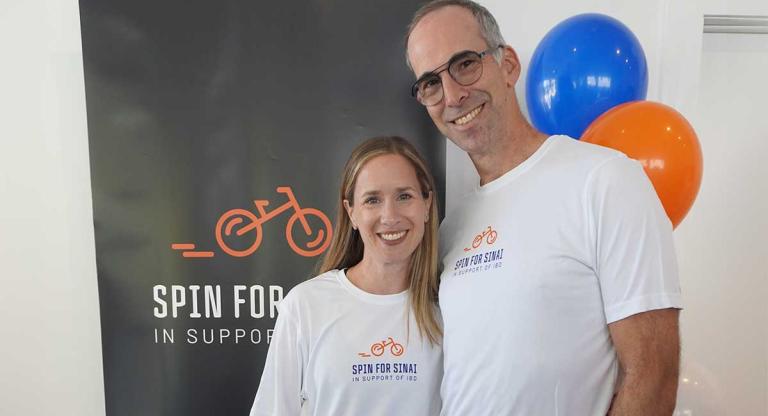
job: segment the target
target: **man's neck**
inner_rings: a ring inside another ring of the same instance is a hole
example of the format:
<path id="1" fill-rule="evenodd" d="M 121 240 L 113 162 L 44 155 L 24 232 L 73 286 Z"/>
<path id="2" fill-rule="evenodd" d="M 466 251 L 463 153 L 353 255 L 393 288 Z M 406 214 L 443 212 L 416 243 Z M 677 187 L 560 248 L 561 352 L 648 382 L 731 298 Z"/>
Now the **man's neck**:
<path id="1" fill-rule="evenodd" d="M 498 141 L 500 146 L 492 152 L 485 154 L 471 154 L 469 155 L 480 177 L 480 186 L 484 185 L 498 178 L 518 166 L 535 153 L 549 136 L 538 131 L 526 122 L 520 124 L 514 129 L 506 134 L 506 139 Z"/>

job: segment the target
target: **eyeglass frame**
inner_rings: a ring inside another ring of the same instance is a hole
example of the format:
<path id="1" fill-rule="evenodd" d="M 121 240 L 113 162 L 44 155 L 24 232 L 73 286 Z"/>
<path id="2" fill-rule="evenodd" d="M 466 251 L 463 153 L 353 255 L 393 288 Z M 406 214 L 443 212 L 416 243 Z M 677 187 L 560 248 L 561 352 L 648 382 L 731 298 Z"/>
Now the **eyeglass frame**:
<path id="1" fill-rule="evenodd" d="M 431 106 L 439 104 L 444 98 L 444 87 L 441 80 L 441 87 L 442 95 L 440 99 L 434 103 L 428 105 L 423 103 L 418 97 L 418 90 L 417 85 L 429 77 L 434 76 L 438 78 L 440 73 L 449 70 L 451 64 L 455 63 L 459 57 L 461 57 L 468 53 L 476 54 L 479 56 L 481 63 L 483 58 L 488 54 L 505 46 L 501 44 L 497 46 L 492 47 L 480 52 L 469 50 L 460 51 L 452 56 L 448 61 L 431 71 L 424 74 L 413 83 L 411 89 L 411 96 L 415 98 L 419 103 L 425 106 Z M 481 67 L 481 72 L 479 77 L 474 81 L 467 84 L 463 84 L 457 80 L 450 71 L 448 73 L 452 80 L 462 86 L 468 86 L 477 82 L 482 75 L 482 64 Z"/>

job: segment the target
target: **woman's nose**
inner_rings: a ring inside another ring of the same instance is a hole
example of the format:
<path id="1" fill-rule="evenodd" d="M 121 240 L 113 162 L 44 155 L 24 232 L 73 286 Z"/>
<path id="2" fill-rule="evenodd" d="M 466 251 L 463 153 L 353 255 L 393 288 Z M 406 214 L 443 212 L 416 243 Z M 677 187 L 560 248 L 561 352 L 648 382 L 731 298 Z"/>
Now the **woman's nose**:
<path id="1" fill-rule="evenodd" d="M 380 220 L 382 224 L 390 226 L 398 223 L 400 216 L 395 201 L 388 200 L 384 202 L 382 209 Z"/>

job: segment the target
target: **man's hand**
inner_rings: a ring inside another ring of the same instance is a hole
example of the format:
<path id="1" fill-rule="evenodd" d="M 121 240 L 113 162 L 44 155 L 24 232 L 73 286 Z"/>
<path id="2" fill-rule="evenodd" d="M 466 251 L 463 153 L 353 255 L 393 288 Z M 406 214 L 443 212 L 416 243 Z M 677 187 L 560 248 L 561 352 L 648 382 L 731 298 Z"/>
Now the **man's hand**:
<path id="1" fill-rule="evenodd" d="M 620 380 L 617 393 L 609 411 L 609 416 L 665 416 L 672 415 L 675 406 L 678 383 L 680 352 L 679 315 L 679 309 L 662 309 L 640 313 L 612 323 L 608 325 L 620 366 Z"/>

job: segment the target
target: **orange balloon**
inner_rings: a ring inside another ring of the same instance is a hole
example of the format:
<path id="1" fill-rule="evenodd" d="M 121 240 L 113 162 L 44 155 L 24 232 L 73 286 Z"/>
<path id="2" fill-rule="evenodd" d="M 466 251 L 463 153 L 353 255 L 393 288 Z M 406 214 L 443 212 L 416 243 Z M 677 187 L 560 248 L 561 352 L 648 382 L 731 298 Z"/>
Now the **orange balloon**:
<path id="1" fill-rule="evenodd" d="M 615 149 L 640 162 L 651 181 L 674 228 L 680 223 L 688 212 L 698 193 L 701 183 L 703 164 L 700 145 L 695 131 L 683 116 L 671 107 L 659 103 L 647 101 L 635 101 L 616 106 L 594 120 L 583 134 L 581 140 Z"/>

